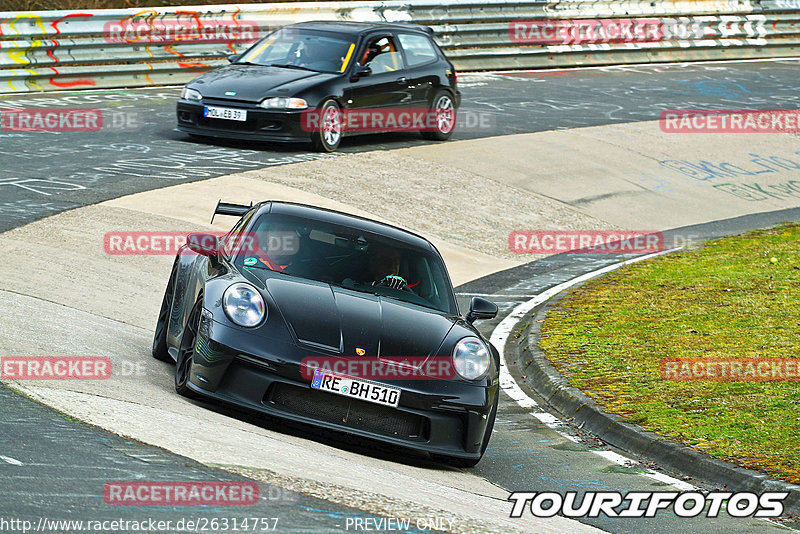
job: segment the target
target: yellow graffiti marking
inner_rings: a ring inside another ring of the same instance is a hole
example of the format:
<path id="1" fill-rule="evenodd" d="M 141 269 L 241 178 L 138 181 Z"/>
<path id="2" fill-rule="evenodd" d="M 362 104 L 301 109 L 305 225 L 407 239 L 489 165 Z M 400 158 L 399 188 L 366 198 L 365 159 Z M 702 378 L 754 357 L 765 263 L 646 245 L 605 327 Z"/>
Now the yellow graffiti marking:
<path id="1" fill-rule="evenodd" d="M 149 45 L 144 48 L 151 58 L 154 58 L 154 54 L 151 51 Z M 144 75 L 146 76 L 145 77 L 148 82 L 152 85 L 156 84 L 155 83 L 150 77 L 149 73 Z M 149 63 L 147 65 L 151 71 L 154 70 L 153 64 Z"/>
<path id="2" fill-rule="evenodd" d="M 20 36 L 20 33 L 16 26 L 17 22 L 26 19 L 32 19 L 34 25 L 38 27 L 41 31 L 42 35 L 46 35 L 47 31 L 45 28 L 40 16 L 33 13 L 22 13 L 17 15 L 13 21 L 9 22 L 9 26 Z M 26 57 L 27 49 L 19 49 L 15 42 L 15 49 L 8 52 L 9 58 L 15 63 L 21 65 L 30 65 L 32 62 Z M 37 84 L 35 80 L 30 79 L 25 81 L 25 83 L 43 92 L 43 88 Z M 38 48 L 42 46 L 43 40 L 32 39 L 30 49 Z M 32 76 L 36 76 L 36 71 L 29 69 L 23 69 Z M 9 86 L 16 92 L 11 81 L 8 81 Z M 16 73 L 13 74 L 16 78 Z"/>

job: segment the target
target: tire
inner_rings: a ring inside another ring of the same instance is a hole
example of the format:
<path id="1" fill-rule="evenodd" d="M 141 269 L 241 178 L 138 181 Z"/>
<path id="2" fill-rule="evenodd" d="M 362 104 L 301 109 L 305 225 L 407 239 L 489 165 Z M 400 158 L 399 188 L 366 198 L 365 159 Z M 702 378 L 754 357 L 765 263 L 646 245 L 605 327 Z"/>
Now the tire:
<path id="1" fill-rule="evenodd" d="M 175 284 L 177 273 L 178 261 L 176 260 L 173 266 L 163 299 L 156 326 L 152 348 L 152 355 L 155 359 L 169 363 L 173 362 L 172 358 L 168 351 L 167 343 L 166 339 L 168 330 L 171 308 L 174 300 Z"/>
<path id="2" fill-rule="evenodd" d="M 333 152 L 337 149 L 341 141 L 343 133 L 341 108 L 334 100 L 328 99 L 321 104 L 320 109 L 320 127 L 318 131 L 313 132 L 311 138 L 313 147 L 315 151 L 328 153 Z"/>
<path id="3" fill-rule="evenodd" d="M 436 130 L 422 132 L 422 137 L 429 140 L 444 141 L 450 138 L 455 128 L 456 122 L 456 114 L 457 110 L 453 99 L 450 93 L 446 91 L 440 91 L 433 98 L 430 108 L 430 112 L 436 114 L 437 118 L 436 123 Z"/>
<path id="4" fill-rule="evenodd" d="M 453 457 L 445 457 L 444 459 L 445 463 L 456 467 L 471 468 L 478 464 L 484 455 L 489 443 L 494 425 L 497 413 L 499 401 L 499 392 L 498 390 L 492 409 L 484 436 L 479 458 L 475 459 L 468 459 Z"/>
<path id="5" fill-rule="evenodd" d="M 176 392 L 180 395 L 190 398 L 196 398 L 197 396 L 189 387 L 188 385 L 196 343 L 196 339 L 203 307 L 203 301 L 201 297 L 194 306 L 188 320 L 181 337 L 175 369 L 174 379 Z"/>

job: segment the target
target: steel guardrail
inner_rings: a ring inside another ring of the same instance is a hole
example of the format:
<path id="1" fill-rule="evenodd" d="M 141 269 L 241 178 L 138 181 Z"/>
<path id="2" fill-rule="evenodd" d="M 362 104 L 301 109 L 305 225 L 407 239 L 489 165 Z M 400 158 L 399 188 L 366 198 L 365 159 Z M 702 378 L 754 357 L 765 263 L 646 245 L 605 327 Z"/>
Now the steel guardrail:
<path id="1" fill-rule="evenodd" d="M 459 70 L 501 70 L 659 62 L 787 57 L 800 56 L 800 0 L 654 1 L 622 1 L 455 0 L 394 0 L 379 2 L 309 2 L 76 11 L 0 12 L 0 94 L 72 89 L 132 87 L 184 83 L 200 73 L 224 64 L 226 56 L 243 50 L 253 39 L 286 24 L 311 20 L 337 20 L 411 22 L 432 26 L 436 39 Z M 172 28 L 172 40 L 155 32 Z M 638 37 L 631 33 L 633 27 L 645 28 Z M 187 30 L 178 36 L 178 26 Z"/>

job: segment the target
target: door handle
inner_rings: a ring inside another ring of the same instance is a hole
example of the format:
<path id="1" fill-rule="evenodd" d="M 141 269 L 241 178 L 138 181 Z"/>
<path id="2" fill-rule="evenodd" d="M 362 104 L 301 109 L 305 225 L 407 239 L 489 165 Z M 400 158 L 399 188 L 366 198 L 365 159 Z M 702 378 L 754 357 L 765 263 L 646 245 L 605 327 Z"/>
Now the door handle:
<path id="1" fill-rule="evenodd" d="M 397 83 L 400 84 L 406 84 L 408 80 L 407 79 L 406 77 L 401 77 L 397 79 Z"/>

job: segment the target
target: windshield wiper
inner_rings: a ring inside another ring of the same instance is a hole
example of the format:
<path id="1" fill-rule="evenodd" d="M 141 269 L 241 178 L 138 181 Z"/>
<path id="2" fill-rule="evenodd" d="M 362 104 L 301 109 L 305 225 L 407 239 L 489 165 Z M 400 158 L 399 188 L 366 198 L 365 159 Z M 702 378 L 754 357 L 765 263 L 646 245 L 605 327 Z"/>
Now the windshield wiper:
<path id="1" fill-rule="evenodd" d="M 260 270 L 287 276 L 296 276 L 286 271 L 272 269 L 272 268 L 262 263 L 257 263 L 253 265 L 246 265 L 242 267 L 250 269 L 256 268 Z"/>
<path id="2" fill-rule="evenodd" d="M 315 70 L 310 68 L 298 65 L 290 64 L 272 64 L 269 66 L 274 67 L 296 69 L 305 70 L 313 72 L 319 72 Z"/>
<path id="3" fill-rule="evenodd" d="M 379 296 L 376 292 L 352 286 L 347 286 L 340 283 L 328 281 L 323 282 L 332 286 L 352 291 L 364 293 Z"/>

